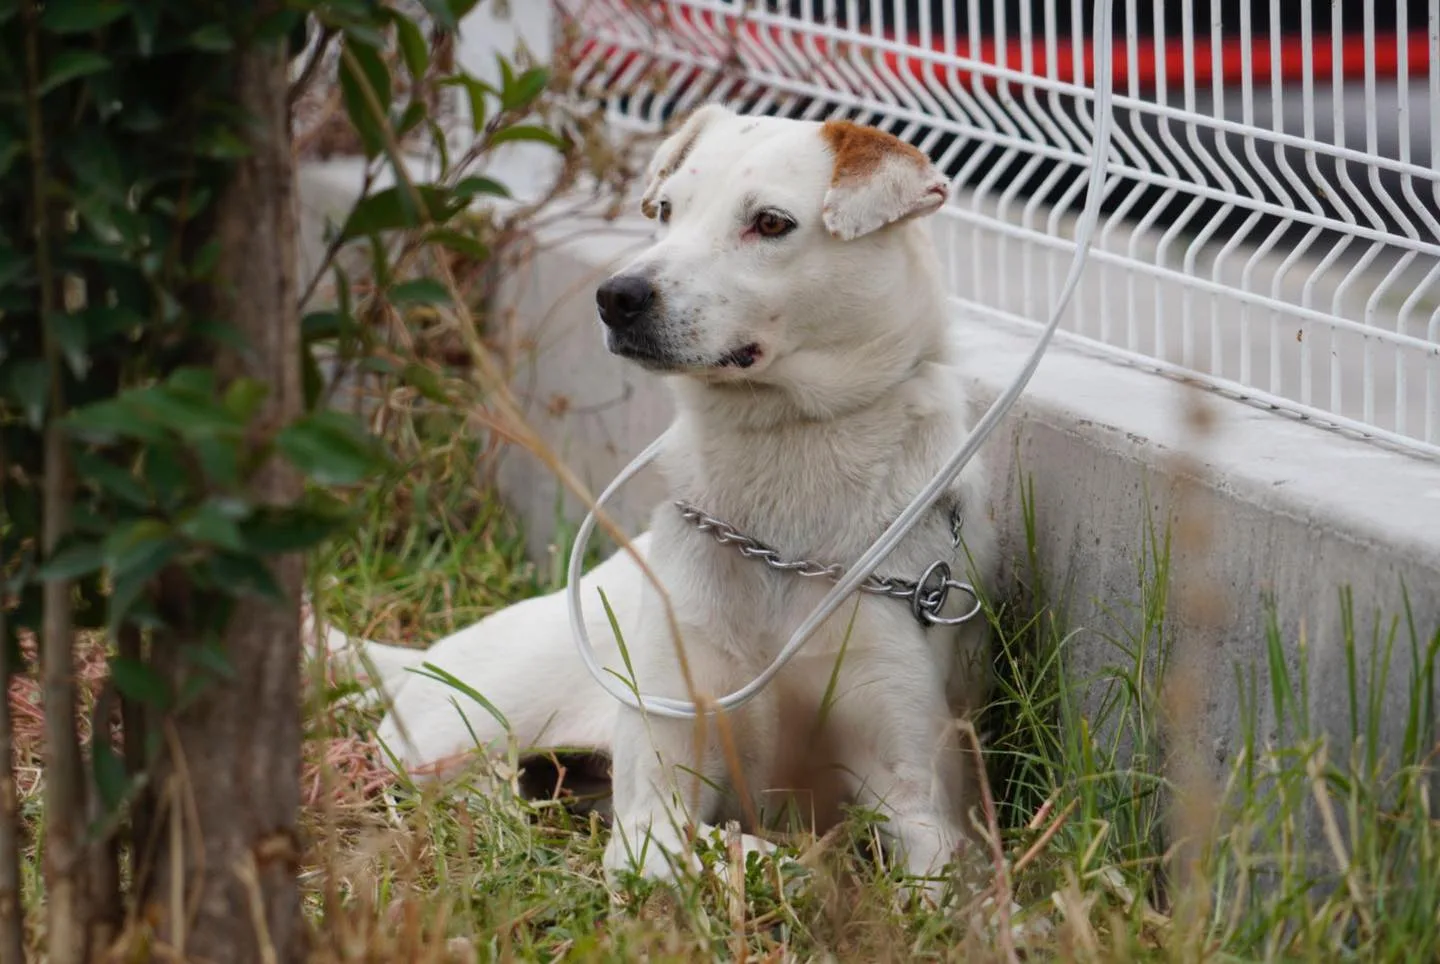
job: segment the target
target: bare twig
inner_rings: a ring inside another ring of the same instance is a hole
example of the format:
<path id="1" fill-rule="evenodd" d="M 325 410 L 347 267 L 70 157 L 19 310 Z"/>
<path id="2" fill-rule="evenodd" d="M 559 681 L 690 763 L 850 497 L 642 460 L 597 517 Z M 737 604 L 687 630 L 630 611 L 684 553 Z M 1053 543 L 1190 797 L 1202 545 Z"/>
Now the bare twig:
<path id="1" fill-rule="evenodd" d="M 956 728 L 968 738 L 973 756 L 985 825 L 985 835 L 991 851 L 995 874 L 993 885 L 998 922 L 996 939 L 1010 964 L 1018 964 L 1019 960 L 1011 927 L 1011 904 L 1013 897 L 1010 874 L 1005 862 L 1004 852 L 994 798 L 986 774 L 983 753 L 978 733 L 970 720 L 960 720 Z"/>
<path id="2" fill-rule="evenodd" d="M 315 41 L 311 54 L 300 74 L 290 86 L 288 93 L 288 105 L 292 109 L 308 89 L 324 59 L 337 33 L 333 27 L 325 26 L 320 35 Z"/>
<path id="3" fill-rule="evenodd" d="M 1040 836 L 1015 863 L 1010 871 L 1012 876 L 1018 875 L 1024 868 L 1042 852 L 1078 806 L 1080 800 L 1074 799 L 1044 831 Z"/>
<path id="4" fill-rule="evenodd" d="M 13 727 L 9 698 L 0 707 L 0 760 L 4 761 L 0 773 L 0 964 L 24 964 L 24 915 L 21 905 L 20 848 L 18 803 L 13 769 L 14 753 Z M 18 667 L 12 665 L 12 651 L 8 643 L 7 613 L 4 607 L 0 605 L 0 692 L 8 696 L 10 679 Z M 0 491 L 3 491 L 5 467 L 4 453 L 0 450 Z"/>
<path id="5" fill-rule="evenodd" d="M 88 959 L 88 924 L 83 889 L 76 877 L 82 863 L 85 800 L 75 708 L 71 582 L 62 578 L 45 582 L 42 591 L 43 614 L 40 638 L 46 742 L 46 879 L 49 908 L 49 955 L 54 964 L 84 964 Z M 49 394 L 44 437 L 41 550 L 46 557 L 52 554 L 69 528 L 71 484 L 67 443 L 59 423 L 64 410 L 61 363 L 51 324 L 60 282 L 51 261 L 52 200 L 46 188 L 46 149 L 40 103 L 39 3 L 24 4 L 26 27 L 26 89 L 31 157 L 33 217 L 44 356 L 49 376 Z"/>
<path id="6" fill-rule="evenodd" d="M 1323 743 L 1317 752 L 1310 755 L 1305 764 L 1311 788 L 1321 819 L 1322 831 L 1338 867 L 1342 871 L 1347 889 L 1355 910 L 1367 933 L 1374 933 L 1374 923 L 1368 911 L 1362 884 L 1354 862 L 1347 852 L 1344 840 L 1325 781 L 1326 749 Z"/>
<path id="7" fill-rule="evenodd" d="M 149 762 L 146 758 L 146 742 L 148 730 L 144 708 L 133 700 L 121 698 L 120 703 L 123 755 L 127 772 L 131 779 L 139 779 L 147 773 Z M 129 837 L 133 876 L 137 879 L 143 878 L 150 870 L 142 857 L 152 847 L 150 821 L 153 810 L 154 795 L 147 786 L 141 793 L 132 809 Z M 142 658 L 142 639 L 140 629 L 131 623 L 119 628 L 117 635 L 118 653 L 122 659 L 138 661 Z"/>
<path id="8" fill-rule="evenodd" d="M 117 814 L 105 813 L 98 787 L 90 786 L 87 795 L 87 823 L 92 829 L 85 851 L 85 883 L 87 894 L 86 904 L 92 930 L 91 946 L 96 949 L 110 946 L 119 932 L 124 916 L 120 890 L 120 872 L 117 828 L 111 821 Z M 92 713 L 91 740 L 91 758 L 97 752 L 96 748 L 110 741 L 112 724 L 118 713 L 118 694 L 113 684 L 107 681 L 97 696 Z"/>
<path id="9" fill-rule="evenodd" d="M 748 960 L 745 926 L 746 911 L 745 888 L 746 864 L 741 831 L 737 822 L 731 821 L 726 824 L 724 832 L 726 855 L 726 874 L 724 879 L 732 936 L 732 954 L 735 960 L 742 963 Z"/>

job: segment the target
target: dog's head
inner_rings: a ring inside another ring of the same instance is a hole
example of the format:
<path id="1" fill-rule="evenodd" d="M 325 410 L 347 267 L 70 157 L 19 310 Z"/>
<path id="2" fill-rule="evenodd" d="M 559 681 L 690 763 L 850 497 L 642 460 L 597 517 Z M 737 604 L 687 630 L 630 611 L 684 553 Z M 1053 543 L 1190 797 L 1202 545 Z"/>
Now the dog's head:
<path id="1" fill-rule="evenodd" d="M 707 382 L 803 383 L 825 369 L 854 368 L 867 352 L 890 356 L 915 343 L 914 319 L 936 287 L 928 238 L 904 228 L 903 223 L 938 210 L 948 196 L 948 181 L 921 152 L 885 132 L 841 121 L 823 123 L 743 116 L 713 104 L 700 109 L 660 147 L 649 168 L 641 210 L 664 225 L 659 242 L 599 286 L 597 300 L 610 350 L 655 371 L 690 375 Z"/>

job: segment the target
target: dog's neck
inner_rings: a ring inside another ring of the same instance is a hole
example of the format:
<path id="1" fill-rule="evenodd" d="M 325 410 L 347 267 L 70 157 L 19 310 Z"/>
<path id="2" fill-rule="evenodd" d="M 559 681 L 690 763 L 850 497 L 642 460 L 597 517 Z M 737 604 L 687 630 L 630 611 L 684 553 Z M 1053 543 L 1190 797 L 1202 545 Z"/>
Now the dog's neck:
<path id="1" fill-rule="evenodd" d="M 705 434 L 744 434 L 831 423 L 868 412 L 894 394 L 897 387 L 908 382 L 925 363 L 949 363 L 948 352 L 942 339 L 911 353 L 896 351 L 903 346 L 879 340 L 855 352 L 855 357 L 866 357 L 866 365 L 858 370 L 850 360 L 817 357 L 805 360 L 808 375 L 803 382 L 771 381 L 712 383 L 679 376 L 671 381 L 678 410 L 688 416 Z"/>
<path id="2" fill-rule="evenodd" d="M 933 345 L 910 356 L 850 373 L 858 383 L 834 394 L 836 404 L 825 408 L 825 393 L 813 393 L 801 401 L 781 387 L 719 387 L 690 382 L 677 385 L 677 423 L 685 429 L 673 433 L 660 462 L 672 498 L 689 501 L 764 540 L 785 531 L 795 542 L 778 548 L 849 560 L 902 508 L 916 486 L 937 469 L 936 446 L 919 438 L 934 436 L 955 422 L 957 407 L 966 403 L 942 336 Z"/>

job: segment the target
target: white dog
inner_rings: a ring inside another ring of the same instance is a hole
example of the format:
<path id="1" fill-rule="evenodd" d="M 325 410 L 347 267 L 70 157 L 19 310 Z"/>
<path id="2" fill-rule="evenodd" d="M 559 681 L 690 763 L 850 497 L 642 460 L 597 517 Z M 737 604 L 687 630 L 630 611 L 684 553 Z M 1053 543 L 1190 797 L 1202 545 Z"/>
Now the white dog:
<path id="1" fill-rule="evenodd" d="M 662 582 L 678 626 L 691 681 L 700 696 L 716 698 L 745 685 L 765 667 L 833 582 L 776 569 L 715 539 L 675 504 L 682 501 L 772 549 L 781 560 L 847 566 L 861 555 L 964 439 L 970 408 L 947 340 L 946 299 L 926 225 L 916 220 L 944 204 L 948 182 L 920 152 L 884 132 L 856 125 L 743 116 L 707 105 L 663 144 L 651 164 L 641 209 L 666 225 L 659 242 L 599 287 L 597 300 L 609 350 L 669 378 L 679 406 L 659 463 L 672 497 L 654 511 L 651 530 L 632 544 Z M 378 733 L 408 772 L 429 774 L 477 750 L 568 748 L 604 753 L 612 759 L 614 830 L 604 864 L 611 873 L 630 867 L 660 878 L 695 864 L 686 830 L 765 811 L 769 792 L 788 789 L 797 768 L 826 769 L 846 800 L 881 812 L 889 844 L 914 876 L 934 877 L 962 844 L 971 780 L 955 719 L 976 708 L 987 673 L 983 614 L 957 626 L 936 623 L 903 598 L 860 592 L 834 615 L 768 689 L 718 726 L 656 718 L 622 707 L 590 679 L 574 650 L 562 592 L 513 605 L 421 652 L 359 643 L 393 703 Z M 612 605 L 638 686 L 646 694 L 690 698 L 662 597 L 623 550 L 592 571 L 582 582 L 588 627 L 606 666 L 630 676 L 597 589 Z M 937 561 L 981 585 L 993 570 L 995 539 L 977 462 L 882 566 L 878 575 L 915 582 Z M 473 706 L 448 685 L 409 671 L 423 659 L 477 690 L 499 713 Z M 956 589 L 936 614 L 949 618 L 970 609 L 974 598 Z"/>

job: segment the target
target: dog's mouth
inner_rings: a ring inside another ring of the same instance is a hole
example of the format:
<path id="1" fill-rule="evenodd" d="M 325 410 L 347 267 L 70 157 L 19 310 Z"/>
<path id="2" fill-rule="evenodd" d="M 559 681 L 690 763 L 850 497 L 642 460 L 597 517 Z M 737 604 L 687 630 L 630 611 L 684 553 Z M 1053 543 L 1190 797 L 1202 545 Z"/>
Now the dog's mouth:
<path id="1" fill-rule="evenodd" d="M 724 368 L 733 367 L 743 369 L 747 369 L 753 366 L 760 358 L 762 354 L 760 346 L 756 343 L 750 343 L 743 347 L 733 350 L 720 358 L 715 367 Z"/>
<path id="2" fill-rule="evenodd" d="M 621 336 L 611 332 L 608 346 L 611 352 L 634 362 L 651 371 L 672 373 L 727 369 L 749 369 L 759 361 L 763 354 L 760 344 L 752 342 L 735 349 L 708 363 L 697 359 L 677 357 L 647 337 Z"/>
<path id="3" fill-rule="evenodd" d="M 612 331 L 607 336 L 607 346 L 611 353 L 635 362 L 647 369 L 657 371 L 668 371 L 679 367 L 677 361 L 649 338 L 620 334 Z"/>

